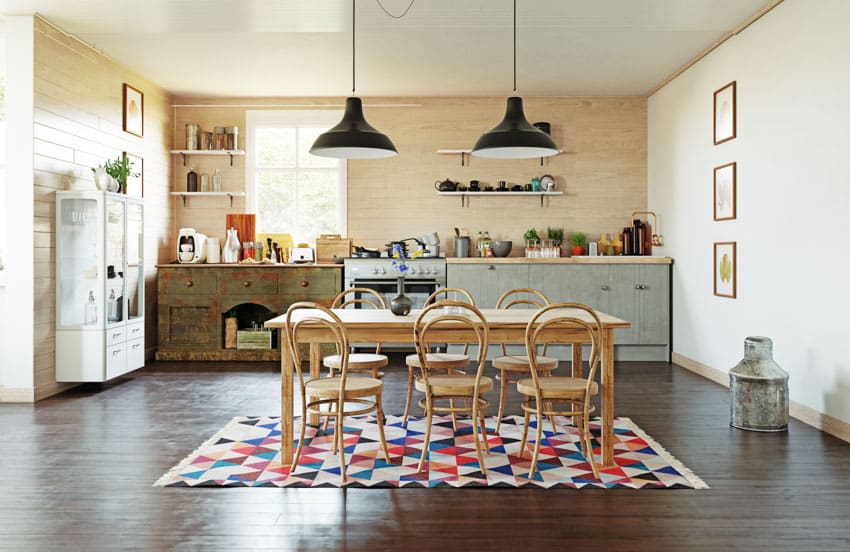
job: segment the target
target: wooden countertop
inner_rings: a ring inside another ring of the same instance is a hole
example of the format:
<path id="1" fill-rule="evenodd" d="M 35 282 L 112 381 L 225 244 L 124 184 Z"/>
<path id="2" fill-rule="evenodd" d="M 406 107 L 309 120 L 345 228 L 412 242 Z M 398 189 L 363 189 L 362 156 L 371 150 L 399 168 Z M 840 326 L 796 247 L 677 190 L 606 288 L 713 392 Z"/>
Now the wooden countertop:
<path id="1" fill-rule="evenodd" d="M 344 265 L 335 263 L 279 263 L 275 264 L 253 263 L 219 263 L 215 264 L 203 263 L 169 263 L 165 264 L 157 264 L 156 268 L 249 268 L 272 269 L 307 268 L 321 268 L 342 269 Z"/>
<path id="2" fill-rule="evenodd" d="M 672 264 L 673 259 L 669 257 L 653 256 L 603 256 L 591 257 L 587 256 L 552 258 L 530 258 L 515 256 L 517 257 L 470 257 L 466 258 L 450 257 L 446 258 L 447 264 Z"/>

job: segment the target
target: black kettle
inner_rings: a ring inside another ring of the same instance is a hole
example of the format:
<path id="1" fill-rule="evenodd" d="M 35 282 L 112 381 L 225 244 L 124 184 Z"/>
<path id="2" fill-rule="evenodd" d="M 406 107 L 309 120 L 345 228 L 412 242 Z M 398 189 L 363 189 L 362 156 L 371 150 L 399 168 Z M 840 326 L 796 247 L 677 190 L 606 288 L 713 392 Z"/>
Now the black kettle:
<path id="1" fill-rule="evenodd" d="M 451 179 L 447 179 L 443 181 L 436 181 L 434 185 L 436 190 L 444 192 L 456 191 L 457 187 L 457 183 L 450 180 Z"/>

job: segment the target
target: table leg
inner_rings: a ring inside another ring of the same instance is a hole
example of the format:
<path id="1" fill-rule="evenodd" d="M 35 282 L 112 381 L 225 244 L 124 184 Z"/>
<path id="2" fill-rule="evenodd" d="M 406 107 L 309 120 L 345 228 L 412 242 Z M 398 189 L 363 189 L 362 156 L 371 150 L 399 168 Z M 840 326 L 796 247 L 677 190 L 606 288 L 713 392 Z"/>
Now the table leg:
<path id="1" fill-rule="evenodd" d="M 320 349 L 321 344 L 316 342 L 311 342 L 309 345 L 309 363 L 310 379 L 318 379 L 320 375 L 321 364 Z M 309 422 L 312 425 L 319 425 L 319 418 L 317 414 L 311 414 Z M 308 397 L 308 402 L 312 401 L 312 397 Z"/>
<path id="2" fill-rule="evenodd" d="M 280 340 L 281 359 L 281 465 L 288 466 L 291 464 L 293 456 L 293 372 L 294 368 L 289 350 L 288 341 L 284 336 Z M 278 333 L 283 334 L 284 329 L 280 329 Z"/>
<path id="3" fill-rule="evenodd" d="M 603 343 L 601 380 L 602 396 L 601 412 L 602 424 L 602 464 L 605 468 L 614 465 L 613 453 L 614 383 L 614 340 L 613 329 L 604 330 Z"/>
<path id="4" fill-rule="evenodd" d="M 582 343 L 574 343 L 571 345 L 572 351 L 572 377 L 577 378 L 583 378 L 582 361 Z"/>

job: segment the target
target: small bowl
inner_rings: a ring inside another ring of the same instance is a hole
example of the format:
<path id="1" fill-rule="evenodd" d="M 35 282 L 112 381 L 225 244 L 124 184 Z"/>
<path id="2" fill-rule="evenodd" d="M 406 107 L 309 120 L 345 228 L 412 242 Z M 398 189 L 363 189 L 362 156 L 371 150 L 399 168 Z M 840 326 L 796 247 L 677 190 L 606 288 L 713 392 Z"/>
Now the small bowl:
<path id="1" fill-rule="evenodd" d="M 495 256 L 498 257 L 507 257 L 510 253 L 512 249 L 512 241 L 500 241 L 496 240 L 491 242 L 491 247 Z"/>

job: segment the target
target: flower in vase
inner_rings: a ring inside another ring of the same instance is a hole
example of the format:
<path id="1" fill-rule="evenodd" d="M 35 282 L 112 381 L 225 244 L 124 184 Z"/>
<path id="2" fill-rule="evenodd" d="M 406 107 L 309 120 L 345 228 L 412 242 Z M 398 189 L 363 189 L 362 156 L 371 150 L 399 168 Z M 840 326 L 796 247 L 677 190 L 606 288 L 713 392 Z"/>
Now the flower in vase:
<path id="1" fill-rule="evenodd" d="M 399 277 L 404 278 L 409 268 L 408 264 L 404 261 L 417 258 L 422 253 L 421 249 L 413 253 L 410 257 L 406 257 L 403 249 L 400 244 L 394 244 L 392 258 L 393 256 L 392 267 L 399 272 Z"/>

